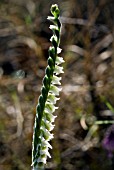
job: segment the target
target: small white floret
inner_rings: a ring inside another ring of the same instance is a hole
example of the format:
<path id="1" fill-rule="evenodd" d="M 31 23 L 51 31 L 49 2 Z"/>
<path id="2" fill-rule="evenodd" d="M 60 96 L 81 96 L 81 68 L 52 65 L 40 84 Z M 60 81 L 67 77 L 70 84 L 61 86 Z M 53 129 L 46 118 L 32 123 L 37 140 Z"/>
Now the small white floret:
<path id="1" fill-rule="evenodd" d="M 52 82 L 52 84 L 61 85 L 61 81 L 60 83 L 61 80 L 61 77 L 56 77 L 58 76 L 53 75 Z"/>
<path id="2" fill-rule="evenodd" d="M 57 54 L 61 53 L 62 49 L 58 47 L 57 48 Z"/>
<path id="3" fill-rule="evenodd" d="M 58 75 L 62 73 L 64 73 L 63 68 L 63 67 L 56 65 L 55 64 L 55 68 L 54 72 L 57 76 Z"/>
<path id="4" fill-rule="evenodd" d="M 57 101 L 61 98 L 57 98 L 54 94 L 50 93 L 48 93 L 47 101 L 48 101 L 53 104 L 56 104 L 56 100 Z"/>
<path id="5" fill-rule="evenodd" d="M 54 86 L 55 85 L 51 85 L 50 88 L 49 92 L 51 92 L 51 93 L 56 95 L 57 97 L 59 94 L 59 93 L 62 89 L 62 88 Z"/>
<path id="6" fill-rule="evenodd" d="M 63 58 L 61 57 L 56 57 L 56 62 L 54 62 L 58 65 L 61 64 L 65 62 Z"/>

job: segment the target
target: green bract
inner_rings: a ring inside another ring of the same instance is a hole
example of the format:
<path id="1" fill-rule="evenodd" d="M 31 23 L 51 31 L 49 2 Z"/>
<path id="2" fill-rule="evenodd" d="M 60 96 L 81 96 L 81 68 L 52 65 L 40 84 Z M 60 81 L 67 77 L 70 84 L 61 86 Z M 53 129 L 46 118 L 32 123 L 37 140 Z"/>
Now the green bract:
<path id="1" fill-rule="evenodd" d="M 58 66 L 64 62 L 63 58 L 58 56 L 58 55 L 61 51 L 60 47 L 59 49 L 60 38 L 61 24 L 59 20 L 59 14 L 60 12 L 58 7 L 56 4 L 51 6 L 51 12 L 53 16 L 49 16 L 48 19 L 55 25 L 50 25 L 50 29 L 54 32 L 50 40 L 52 42 L 52 46 L 49 49 L 49 54 L 48 63 L 47 67 L 45 71 L 45 75 L 43 79 L 43 83 L 41 91 L 41 95 L 39 97 L 38 104 L 36 108 L 36 115 L 35 119 L 33 136 L 32 151 L 32 164 L 33 170 L 39 170 L 44 169 L 44 165 L 46 164 L 47 157 L 51 157 L 49 153 L 49 148 L 52 149 L 52 147 L 49 143 L 49 141 L 53 138 L 53 134 L 50 132 L 54 129 L 54 125 L 53 123 L 56 117 L 56 116 L 53 115 L 53 112 L 59 107 L 55 107 L 56 101 L 60 99 L 58 97 L 61 90 L 62 89 L 58 86 L 61 85 L 61 78 L 59 75 L 64 72 L 63 71 L 63 66 Z"/>

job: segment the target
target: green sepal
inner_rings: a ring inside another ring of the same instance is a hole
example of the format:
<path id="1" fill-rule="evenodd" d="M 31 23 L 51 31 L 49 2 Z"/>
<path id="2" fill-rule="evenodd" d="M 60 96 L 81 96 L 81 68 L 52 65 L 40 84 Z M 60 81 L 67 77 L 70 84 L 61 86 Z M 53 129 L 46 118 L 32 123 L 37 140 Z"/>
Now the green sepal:
<path id="1" fill-rule="evenodd" d="M 46 69 L 46 74 L 49 79 L 52 75 L 52 72 L 50 67 L 48 65 Z"/>
<path id="2" fill-rule="evenodd" d="M 55 22 L 58 27 L 59 31 L 61 27 L 61 24 L 58 18 L 55 18 Z"/>
<path id="3" fill-rule="evenodd" d="M 60 35 L 60 34 L 59 30 L 54 30 L 55 33 L 59 41 Z"/>
<path id="4" fill-rule="evenodd" d="M 54 47 L 50 47 L 49 50 L 49 56 L 53 59 L 55 60 L 55 48 Z"/>
<path id="5" fill-rule="evenodd" d="M 58 40 L 56 36 L 54 35 L 53 35 L 50 40 L 55 48 L 56 50 L 58 45 Z"/>
<path id="6" fill-rule="evenodd" d="M 44 105 L 44 100 L 42 95 L 40 95 L 39 100 L 39 104 L 41 107 L 41 111 L 43 109 Z"/>
<path id="7" fill-rule="evenodd" d="M 43 79 L 43 83 L 46 88 L 48 87 L 49 89 L 50 81 L 49 83 L 49 79 L 46 74 L 45 77 Z"/>
<path id="8" fill-rule="evenodd" d="M 54 62 L 52 58 L 50 56 L 48 59 L 48 64 L 50 67 L 50 68 L 54 67 Z"/>
<path id="9" fill-rule="evenodd" d="M 38 104 L 36 108 L 37 114 L 38 114 L 38 118 L 42 118 L 40 117 L 41 113 L 41 108 L 39 104 Z"/>
<path id="10" fill-rule="evenodd" d="M 44 98 L 45 100 L 47 97 L 47 93 L 48 93 L 46 88 L 43 86 L 41 92 L 42 90 L 42 95 Z"/>

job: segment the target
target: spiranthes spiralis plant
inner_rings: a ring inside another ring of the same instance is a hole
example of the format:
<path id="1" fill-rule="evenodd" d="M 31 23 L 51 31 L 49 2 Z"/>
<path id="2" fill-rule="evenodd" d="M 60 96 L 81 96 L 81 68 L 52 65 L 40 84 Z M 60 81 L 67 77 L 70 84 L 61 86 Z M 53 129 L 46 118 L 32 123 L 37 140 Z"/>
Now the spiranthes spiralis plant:
<path id="1" fill-rule="evenodd" d="M 48 19 L 49 20 L 54 24 L 49 26 L 51 27 L 50 28 L 53 32 L 53 34 L 50 40 L 52 44 L 52 45 L 49 49 L 48 65 L 45 71 L 45 76 L 44 76 L 42 85 L 41 94 L 38 100 L 38 104 L 36 108 L 36 115 L 35 119 L 33 136 L 32 149 L 32 164 L 33 170 L 39 170 L 44 169 L 47 159 L 47 157 L 51 157 L 49 151 L 49 147 L 51 150 L 52 146 L 48 142 L 53 138 L 53 134 L 50 132 L 53 130 L 54 126 L 54 121 L 56 117 L 56 116 L 53 115 L 53 112 L 59 107 L 55 107 L 56 101 L 60 99 L 58 97 L 61 90 L 60 85 L 62 84 L 60 83 L 61 79 L 60 74 L 63 73 L 63 67 L 59 65 L 64 62 L 63 58 L 58 56 L 58 55 L 61 51 L 60 47 L 59 49 L 60 40 L 61 24 L 59 18 L 59 14 L 60 12 L 58 7 L 56 4 L 51 6 L 51 12 L 53 16 L 49 16 Z"/>

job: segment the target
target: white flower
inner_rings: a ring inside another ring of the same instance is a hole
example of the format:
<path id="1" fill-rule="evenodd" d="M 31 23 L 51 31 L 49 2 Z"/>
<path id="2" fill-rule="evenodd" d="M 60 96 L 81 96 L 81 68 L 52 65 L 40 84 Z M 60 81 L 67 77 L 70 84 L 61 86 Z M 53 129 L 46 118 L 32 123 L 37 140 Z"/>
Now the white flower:
<path id="1" fill-rule="evenodd" d="M 53 22 L 55 18 L 56 17 L 50 16 L 48 16 L 47 19 Z"/>
<path id="2" fill-rule="evenodd" d="M 56 104 L 56 101 L 60 99 L 61 98 L 57 98 L 54 94 L 50 93 L 49 92 L 47 99 L 47 101 L 53 104 Z"/>
<path id="3" fill-rule="evenodd" d="M 55 125 L 54 125 L 49 121 L 43 118 L 42 121 L 44 125 L 47 130 L 52 131 L 53 130 Z"/>
<path id="4" fill-rule="evenodd" d="M 49 156 L 47 157 L 51 158 L 51 156 L 48 150 L 48 147 L 44 149 L 41 149 L 40 152 L 41 156 L 44 155 Z"/>
<path id="5" fill-rule="evenodd" d="M 57 42 L 57 36 L 53 35 L 52 36 L 50 39 L 51 43 L 54 39 L 55 42 Z"/>
<path id="6" fill-rule="evenodd" d="M 58 30 L 58 27 L 55 25 L 50 25 L 49 29 L 50 28 L 52 30 Z"/>
<path id="7" fill-rule="evenodd" d="M 59 108 L 57 107 L 56 107 L 51 103 L 46 101 L 45 110 L 43 111 L 47 112 L 52 113 L 57 109 Z"/>
<path id="8" fill-rule="evenodd" d="M 43 133 L 43 136 L 45 140 L 50 141 L 52 138 L 53 140 L 53 134 L 48 131 L 44 126 L 41 126 L 40 129 Z"/>
<path id="9" fill-rule="evenodd" d="M 63 68 L 63 67 L 56 65 L 55 64 L 55 68 L 54 72 L 57 76 L 58 75 L 62 73 L 64 73 Z"/>
<path id="10" fill-rule="evenodd" d="M 57 47 L 57 54 L 61 53 L 62 49 L 59 47 Z"/>
<path id="11" fill-rule="evenodd" d="M 42 163 L 46 164 L 47 156 L 46 155 L 44 156 L 40 155 L 40 156 L 37 160 L 38 163 Z"/>
<path id="12" fill-rule="evenodd" d="M 52 84 L 61 85 L 60 80 L 61 82 L 61 77 L 57 77 L 56 75 L 53 75 L 52 82 Z"/>
<path id="13" fill-rule="evenodd" d="M 65 62 L 62 57 L 58 57 L 57 55 L 56 59 L 56 63 L 57 65 L 61 64 Z"/>
<path id="14" fill-rule="evenodd" d="M 46 115 L 47 120 L 51 121 L 49 122 L 54 122 L 56 117 L 58 116 L 54 116 L 52 113 L 46 112 L 43 113 Z"/>
<path id="15" fill-rule="evenodd" d="M 52 149 L 52 147 L 48 141 L 46 141 L 43 137 L 42 140 L 42 147 L 47 147 L 51 149 Z"/>
<path id="16" fill-rule="evenodd" d="M 55 85 L 51 85 L 50 88 L 49 92 L 56 95 L 57 97 L 59 94 L 59 93 L 62 89 L 62 88 L 54 86 Z"/>

